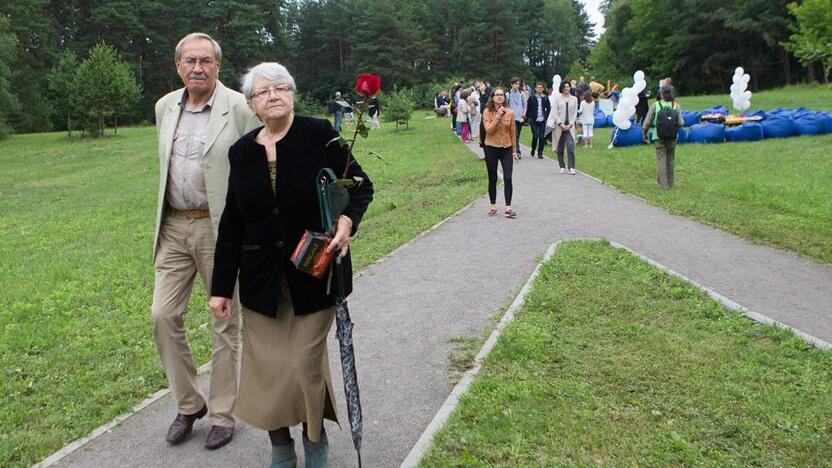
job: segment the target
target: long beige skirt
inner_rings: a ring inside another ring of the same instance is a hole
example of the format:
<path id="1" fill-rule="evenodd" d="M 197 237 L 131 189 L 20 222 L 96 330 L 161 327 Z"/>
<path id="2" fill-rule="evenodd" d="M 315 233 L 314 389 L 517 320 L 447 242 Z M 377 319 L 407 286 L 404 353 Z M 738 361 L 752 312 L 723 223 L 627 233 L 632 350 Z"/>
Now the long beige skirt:
<path id="1" fill-rule="evenodd" d="M 336 406 L 334 402 L 326 339 L 334 320 L 335 307 L 305 315 L 295 315 L 290 299 L 281 301 L 276 318 L 271 318 L 243 307 L 243 347 L 239 391 L 234 411 L 235 415 L 248 424 L 264 430 L 271 430 L 306 423 L 309 440 L 319 442 L 324 418 L 338 422 Z M 289 298 L 288 288 L 284 279 L 282 286 L 284 298 Z"/>

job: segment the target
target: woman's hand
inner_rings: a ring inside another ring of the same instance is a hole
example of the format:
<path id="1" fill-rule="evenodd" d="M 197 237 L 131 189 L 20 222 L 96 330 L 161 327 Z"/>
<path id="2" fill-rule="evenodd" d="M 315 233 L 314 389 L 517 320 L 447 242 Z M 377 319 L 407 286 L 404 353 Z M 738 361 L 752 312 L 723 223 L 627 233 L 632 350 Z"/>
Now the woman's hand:
<path id="1" fill-rule="evenodd" d="M 337 250 L 339 257 L 343 257 L 348 251 L 352 226 L 352 222 L 350 218 L 346 216 L 340 216 L 336 225 L 336 229 L 335 234 L 332 240 L 329 244 L 326 251 L 330 253 Z"/>
<path id="2" fill-rule="evenodd" d="M 229 318 L 232 312 L 232 299 L 223 297 L 215 296 L 210 297 L 209 305 L 212 313 L 215 318 L 219 320 Z"/>

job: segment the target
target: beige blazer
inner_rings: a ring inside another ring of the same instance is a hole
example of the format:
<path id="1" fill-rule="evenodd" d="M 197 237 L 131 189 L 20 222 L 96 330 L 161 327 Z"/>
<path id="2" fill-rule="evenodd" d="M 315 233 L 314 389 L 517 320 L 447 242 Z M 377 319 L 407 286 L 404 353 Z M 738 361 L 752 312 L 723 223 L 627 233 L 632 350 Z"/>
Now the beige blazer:
<path id="1" fill-rule="evenodd" d="M 208 131 L 202 167 L 204 174 L 210 212 L 215 239 L 219 223 L 225 205 L 229 170 L 228 148 L 248 131 L 259 126 L 259 121 L 253 116 L 243 95 L 226 87 L 218 81 L 208 126 Z M 155 109 L 160 169 L 156 223 L 153 251 L 154 261 L 158 245 L 159 234 L 165 211 L 165 199 L 170 159 L 175 132 L 181 112 L 180 104 L 184 91 L 184 87 L 166 95 L 157 101 Z"/>
<path id="2" fill-rule="evenodd" d="M 554 99 L 549 99 L 552 104 L 551 111 L 547 123 L 547 128 L 552 129 L 553 135 L 552 141 L 555 146 L 559 142 L 562 131 L 559 125 L 566 121 L 566 103 L 569 102 L 569 123 L 572 125 L 569 130 L 574 141 L 576 137 L 575 128 L 575 124 L 577 120 L 578 106 L 578 101 L 576 97 L 571 95 L 565 98 L 560 94 Z"/>

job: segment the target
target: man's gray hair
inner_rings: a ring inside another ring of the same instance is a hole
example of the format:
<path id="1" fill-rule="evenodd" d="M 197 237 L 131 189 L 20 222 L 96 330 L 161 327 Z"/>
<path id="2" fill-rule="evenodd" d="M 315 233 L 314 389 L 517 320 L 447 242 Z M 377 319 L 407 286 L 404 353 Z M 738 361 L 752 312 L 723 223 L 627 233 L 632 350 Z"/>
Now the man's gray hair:
<path id="1" fill-rule="evenodd" d="M 222 51 L 220 45 L 212 37 L 207 34 L 198 32 L 194 32 L 187 35 L 179 41 L 175 49 L 175 61 L 178 62 L 181 57 L 183 47 L 186 42 L 193 39 L 204 39 L 209 41 L 212 43 L 215 54 L 215 58 L 218 62 L 222 60 Z"/>
<path id="2" fill-rule="evenodd" d="M 247 73 L 241 78 L 241 90 L 245 97 L 250 100 L 252 96 L 254 79 L 258 77 L 266 80 L 273 85 L 287 85 L 294 92 L 296 88 L 294 79 L 285 67 L 279 63 L 275 62 L 263 62 L 249 69 Z"/>

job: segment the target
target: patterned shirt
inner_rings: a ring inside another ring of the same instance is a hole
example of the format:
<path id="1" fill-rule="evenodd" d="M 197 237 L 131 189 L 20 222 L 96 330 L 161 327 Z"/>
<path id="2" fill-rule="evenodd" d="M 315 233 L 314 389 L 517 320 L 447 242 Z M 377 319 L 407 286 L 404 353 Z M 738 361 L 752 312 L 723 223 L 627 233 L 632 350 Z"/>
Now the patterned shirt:
<path id="1" fill-rule="evenodd" d="M 167 203 L 173 208 L 179 210 L 208 209 L 207 193 L 202 165 L 207 137 L 208 126 L 215 95 L 204 105 L 198 108 L 192 108 L 187 105 L 188 94 L 186 89 L 179 104 L 182 109 L 175 133 L 170 160 L 166 197 Z"/>

